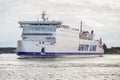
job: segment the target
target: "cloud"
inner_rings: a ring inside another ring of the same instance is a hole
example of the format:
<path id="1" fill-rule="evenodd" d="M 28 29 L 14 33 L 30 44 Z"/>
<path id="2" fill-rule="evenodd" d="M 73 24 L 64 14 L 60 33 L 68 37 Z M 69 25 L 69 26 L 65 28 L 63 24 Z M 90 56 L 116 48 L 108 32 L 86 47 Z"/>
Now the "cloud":
<path id="1" fill-rule="evenodd" d="M 35 20 L 38 18 L 40 18 L 41 14 L 39 14 L 43 11 L 46 11 L 49 15 L 51 20 L 59 20 L 63 21 L 63 23 L 72 27 L 80 28 L 79 27 L 80 21 L 82 20 L 84 24 L 84 29 L 90 30 L 89 29 L 94 30 L 96 34 L 96 38 L 103 37 L 106 44 L 110 46 L 118 46 L 118 44 L 117 44 L 120 39 L 120 16 L 120 0 L 59 0 L 61 1 L 55 0 L 14 0 L 3 0 L 5 1 L 0 0 L 0 27 L 1 25 L 0 34 L 1 38 L 2 38 L 0 42 L 1 45 L 0 46 L 16 46 L 14 42 L 15 42 L 20 38 L 21 32 L 20 34 L 21 29 L 18 28 L 19 24 L 17 22 L 20 20 Z M 8 36 L 11 36 L 10 42 L 12 40 L 11 44 L 7 44 L 3 44 L 3 40 L 6 43 L 8 42 L 9 38 Z M 109 44 L 109 41 L 110 39 L 112 44 Z M 116 40 L 116 44 L 115 42 Z"/>

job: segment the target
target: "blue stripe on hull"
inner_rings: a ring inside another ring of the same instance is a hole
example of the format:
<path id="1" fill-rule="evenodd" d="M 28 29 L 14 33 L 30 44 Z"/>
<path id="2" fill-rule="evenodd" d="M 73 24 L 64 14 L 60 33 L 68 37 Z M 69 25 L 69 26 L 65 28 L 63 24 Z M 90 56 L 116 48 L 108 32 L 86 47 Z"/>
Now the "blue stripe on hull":
<path id="1" fill-rule="evenodd" d="M 43 53 L 39 52 L 17 52 L 17 55 L 22 56 L 22 55 L 27 56 L 52 56 L 65 55 L 103 55 L 103 53 L 82 53 L 68 52 L 59 53 L 55 52 L 47 52 Z"/>

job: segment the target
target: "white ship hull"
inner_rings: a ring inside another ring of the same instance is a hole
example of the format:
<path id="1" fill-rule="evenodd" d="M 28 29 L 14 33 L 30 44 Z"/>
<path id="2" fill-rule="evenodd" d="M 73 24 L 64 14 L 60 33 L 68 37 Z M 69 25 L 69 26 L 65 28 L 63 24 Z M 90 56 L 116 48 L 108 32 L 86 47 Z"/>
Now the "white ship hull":
<path id="1" fill-rule="evenodd" d="M 92 30 L 91 33 L 83 31 L 82 32 L 82 27 L 81 25 L 81 30 L 73 28 L 68 27 L 70 26 L 60 25 L 63 24 L 59 21 L 47 21 L 45 17 L 45 13 L 43 11 L 42 17 L 43 21 L 20 21 L 19 23 L 21 27 L 22 29 L 23 27 L 22 36 L 22 40 L 19 40 L 18 43 L 17 51 L 17 55 L 22 56 L 52 56 L 69 55 L 101 55 L 99 56 L 103 55 L 104 51 L 103 52 L 102 44 L 101 40 L 95 40 L 93 39 L 94 35 Z"/>
<path id="2" fill-rule="evenodd" d="M 56 44 L 47 44 L 49 43 L 40 44 L 40 42 L 38 41 L 22 41 L 24 40 L 18 41 L 18 48 L 17 55 L 22 56 L 36 56 L 34 57 L 38 56 L 36 57 L 41 56 L 53 56 L 68 55 L 95 55 L 102 56 L 104 52 L 102 48 L 99 48 L 98 41 L 82 40 L 77 39 L 77 35 L 76 37 L 67 36 L 69 37 L 64 36 L 63 38 L 63 36 L 59 36 L 56 41 Z M 85 43 L 91 45 L 97 45 L 96 50 L 94 51 L 90 51 L 88 48 L 88 51 L 79 51 L 79 44 L 81 43 Z M 42 48 L 44 48 L 44 51 L 42 51 Z"/>

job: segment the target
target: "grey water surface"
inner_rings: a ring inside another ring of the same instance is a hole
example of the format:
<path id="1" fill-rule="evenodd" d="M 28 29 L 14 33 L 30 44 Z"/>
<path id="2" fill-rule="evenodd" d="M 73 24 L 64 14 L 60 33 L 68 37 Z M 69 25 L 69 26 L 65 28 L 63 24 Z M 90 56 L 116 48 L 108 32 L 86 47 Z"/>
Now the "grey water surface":
<path id="1" fill-rule="evenodd" d="M 64 56 L 48 58 L 29 58 L 19 59 L 19 57 L 15 54 L 1 54 L 0 57 L 0 80 L 120 80 L 120 55 L 105 55 L 102 57 L 89 57 L 71 56 Z"/>

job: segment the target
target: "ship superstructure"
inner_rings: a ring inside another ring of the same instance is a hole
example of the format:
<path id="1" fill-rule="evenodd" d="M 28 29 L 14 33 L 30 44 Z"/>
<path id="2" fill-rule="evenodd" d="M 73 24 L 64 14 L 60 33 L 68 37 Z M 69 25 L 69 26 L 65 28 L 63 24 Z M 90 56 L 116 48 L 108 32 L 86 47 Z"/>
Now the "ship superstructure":
<path id="1" fill-rule="evenodd" d="M 17 55 L 22 56 L 51 56 L 68 55 L 101 55 L 99 56 L 103 55 L 102 40 L 96 40 L 95 41 L 93 32 L 92 30 L 90 34 L 88 31 L 82 31 L 82 25 L 80 31 L 79 29 L 71 28 L 68 26 L 64 25 L 63 26 L 61 21 L 50 21 L 44 16 L 46 15 L 44 11 L 42 14 L 42 20 L 44 21 L 19 21 L 20 27 L 23 29 L 22 34 L 22 40 L 19 40 L 18 43 L 17 51 Z"/>

